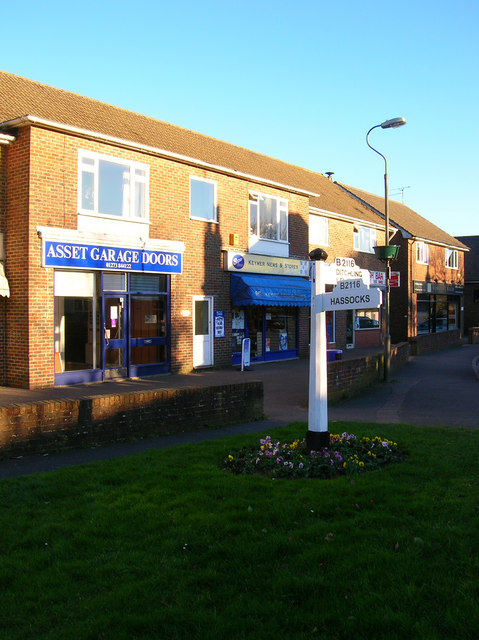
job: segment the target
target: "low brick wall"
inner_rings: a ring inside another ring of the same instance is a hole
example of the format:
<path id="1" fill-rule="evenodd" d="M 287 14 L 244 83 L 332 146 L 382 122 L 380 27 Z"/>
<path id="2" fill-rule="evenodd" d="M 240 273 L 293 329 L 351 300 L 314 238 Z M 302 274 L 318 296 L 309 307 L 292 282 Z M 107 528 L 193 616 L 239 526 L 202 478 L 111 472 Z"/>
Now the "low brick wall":
<path id="1" fill-rule="evenodd" d="M 346 397 L 355 395 L 363 389 L 378 383 L 384 379 L 384 353 L 352 359 L 337 361 L 328 363 L 328 402 L 334 402 Z M 410 347 L 409 342 L 391 346 L 391 373 L 406 365 L 410 355 Z"/>
<path id="2" fill-rule="evenodd" d="M 263 418 L 263 384 L 260 380 L 208 387 L 195 387 L 129 392 L 123 394 L 101 395 L 72 400 L 48 401 L 0 407 L 0 458 L 72 448 L 90 447 L 111 442 L 158 436 L 164 434 L 257 420 Z M 328 362 L 328 401 L 333 402 L 358 393 L 363 389 L 382 381 L 384 353 L 374 355 Z M 408 363 L 411 345 L 403 343 L 391 347 L 391 373 Z"/>
<path id="3" fill-rule="evenodd" d="M 416 356 L 446 348 L 450 348 L 462 345 L 461 333 L 458 329 L 436 333 L 419 335 L 409 339 L 411 346 L 411 355 Z"/>
<path id="4" fill-rule="evenodd" d="M 152 437 L 173 432 L 186 431 L 235 423 L 255 421 L 263 417 L 263 385 L 260 380 L 243 383 L 210 387 L 167 389 L 98 396 L 76 400 L 48 401 L 0 408 L 0 457 L 98 445 L 106 442 L 125 441 L 137 438 Z"/>

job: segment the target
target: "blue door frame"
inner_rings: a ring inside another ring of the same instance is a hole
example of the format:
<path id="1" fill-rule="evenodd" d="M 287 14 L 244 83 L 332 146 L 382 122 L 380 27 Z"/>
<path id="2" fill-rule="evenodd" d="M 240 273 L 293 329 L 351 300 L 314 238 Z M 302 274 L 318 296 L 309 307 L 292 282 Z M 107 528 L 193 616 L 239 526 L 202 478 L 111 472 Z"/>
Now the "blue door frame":
<path id="1" fill-rule="evenodd" d="M 166 291 L 149 291 L 109 290 L 101 291 L 102 287 L 99 283 L 100 292 L 96 299 L 96 316 L 99 320 L 95 331 L 96 335 L 99 364 L 99 368 L 67 371 L 55 373 L 55 385 L 67 385 L 87 383 L 117 378 L 139 377 L 170 372 L 171 353 L 170 340 L 170 280 L 168 276 Z M 165 322 L 162 323 L 161 331 L 164 335 L 131 337 L 131 306 L 133 297 L 140 299 L 146 296 L 163 296 L 166 300 Z M 151 347 L 164 347 L 156 350 L 166 357 L 160 362 L 137 364 L 131 364 L 131 348 Z M 117 311 L 111 311 L 115 306 Z"/>

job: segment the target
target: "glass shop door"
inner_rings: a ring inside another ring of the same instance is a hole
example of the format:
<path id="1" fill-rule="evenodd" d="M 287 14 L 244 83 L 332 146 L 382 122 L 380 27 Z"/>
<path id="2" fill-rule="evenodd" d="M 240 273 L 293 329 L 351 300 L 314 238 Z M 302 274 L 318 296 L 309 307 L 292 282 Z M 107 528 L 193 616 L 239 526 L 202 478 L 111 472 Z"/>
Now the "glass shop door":
<path id="1" fill-rule="evenodd" d="M 124 378 L 128 377 L 127 360 L 127 330 L 126 321 L 127 317 L 126 306 L 126 295 L 105 295 L 103 299 L 104 301 L 104 316 L 103 345 L 104 379 Z"/>

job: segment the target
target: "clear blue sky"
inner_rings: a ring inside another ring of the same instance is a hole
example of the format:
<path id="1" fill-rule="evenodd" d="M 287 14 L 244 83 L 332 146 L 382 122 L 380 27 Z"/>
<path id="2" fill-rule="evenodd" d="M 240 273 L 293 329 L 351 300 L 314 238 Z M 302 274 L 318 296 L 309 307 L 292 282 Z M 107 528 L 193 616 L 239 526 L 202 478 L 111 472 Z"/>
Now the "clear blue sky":
<path id="1" fill-rule="evenodd" d="M 75 2 L 52 0 L 2 3 L 1 69 L 158 118 L 319 172 L 334 171 L 334 179 L 382 195 L 384 162 L 366 146 L 365 137 L 369 128 L 395 116 L 405 116 L 408 125 L 395 130 L 376 129 L 369 141 L 388 158 L 390 193 L 452 235 L 479 235 L 478 175 L 479 168 L 479 0 L 405 0 L 398 2 L 371 0 L 202 0 L 145 0 L 139 3 L 107 0 Z"/>

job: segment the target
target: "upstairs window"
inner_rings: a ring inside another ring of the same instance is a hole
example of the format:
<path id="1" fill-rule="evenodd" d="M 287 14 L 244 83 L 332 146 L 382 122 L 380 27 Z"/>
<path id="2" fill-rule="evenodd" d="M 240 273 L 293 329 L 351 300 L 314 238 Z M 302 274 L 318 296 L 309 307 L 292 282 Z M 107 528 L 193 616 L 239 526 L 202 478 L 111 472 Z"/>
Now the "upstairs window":
<path id="1" fill-rule="evenodd" d="M 417 263 L 428 265 L 429 263 L 429 248 L 427 244 L 423 242 L 417 242 L 416 249 L 416 259 Z"/>
<path id="2" fill-rule="evenodd" d="M 309 245 L 329 246 L 329 222 L 328 218 L 321 216 L 311 214 L 309 217 Z"/>
<path id="3" fill-rule="evenodd" d="M 458 269 L 458 251 L 449 249 L 446 248 L 445 253 L 445 267 L 452 269 Z"/>
<path id="4" fill-rule="evenodd" d="M 217 204 L 216 200 L 217 194 L 216 182 L 209 180 L 194 177 L 190 175 L 190 217 L 193 218 L 213 222 L 217 222 Z"/>
<path id="5" fill-rule="evenodd" d="M 147 165 L 90 152 L 83 150 L 79 150 L 79 171 L 78 200 L 79 212 L 84 213 L 111 216 L 118 218 L 145 221 L 148 217 L 148 201 L 149 169 Z"/>
<path id="6" fill-rule="evenodd" d="M 376 236 L 376 229 L 365 227 L 360 227 L 354 229 L 354 250 L 362 252 L 370 253 L 374 253 L 374 247 L 377 243 Z"/>
<path id="7" fill-rule="evenodd" d="M 288 238 L 288 202 L 286 199 L 258 193 L 250 193 L 249 198 L 249 213 L 250 235 L 255 236 L 263 240 L 269 240 L 283 242 L 287 242 Z"/>

